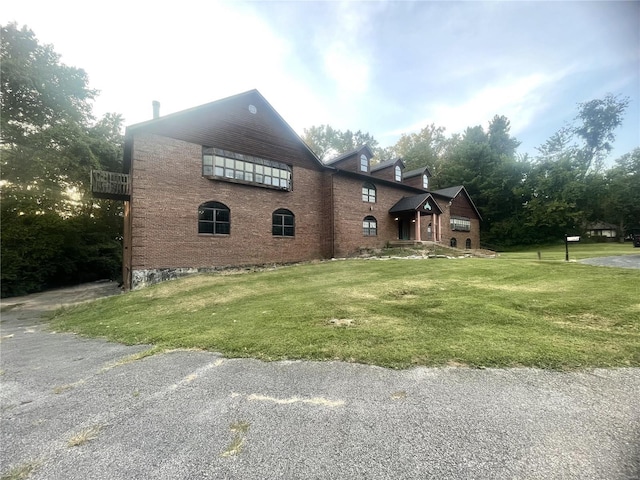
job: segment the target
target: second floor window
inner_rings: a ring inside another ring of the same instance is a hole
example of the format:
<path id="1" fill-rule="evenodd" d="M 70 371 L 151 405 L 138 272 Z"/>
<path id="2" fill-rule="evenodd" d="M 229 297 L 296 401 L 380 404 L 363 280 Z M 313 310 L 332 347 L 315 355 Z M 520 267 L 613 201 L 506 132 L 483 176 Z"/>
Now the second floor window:
<path id="1" fill-rule="evenodd" d="M 292 168 L 288 165 L 274 161 L 236 153 L 209 147 L 203 147 L 202 164 L 202 175 L 206 177 L 251 184 L 283 190 L 292 190 Z"/>
<path id="2" fill-rule="evenodd" d="M 424 173 L 422 177 L 423 181 L 423 188 L 426 189 L 428 188 L 429 184 L 429 179 L 427 175 L 425 174 Z"/>
<path id="3" fill-rule="evenodd" d="M 376 201 L 376 189 L 374 185 L 370 183 L 365 183 L 362 187 L 362 199 L 364 202 L 375 203 Z"/>
<path id="4" fill-rule="evenodd" d="M 402 179 L 402 173 L 401 169 L 399 165 L 396 165 L 394 170 L 395 172 L 395 181 L 400 182 Z"/>

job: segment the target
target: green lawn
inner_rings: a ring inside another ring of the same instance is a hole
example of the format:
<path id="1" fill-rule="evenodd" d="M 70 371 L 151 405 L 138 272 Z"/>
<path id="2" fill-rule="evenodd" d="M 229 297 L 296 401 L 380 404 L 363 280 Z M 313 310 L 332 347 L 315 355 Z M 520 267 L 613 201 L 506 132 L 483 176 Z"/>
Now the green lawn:
<path id="1" fill-rule="evenodd" d="M 542 261 L 537 261 L 537 250 L 504 254 L 494 259 L 358 260 L 332 261 L 286 267 L 274 270 L 237 274 L 202 275 L 165 283 L 134 292 L 59 311 L 52 320 L 52 329 L 104 337 L 129 344 L 152 344 L 165 348 L 197 348 L 221 352 L 230 357 L 253 357 L 267 360 L 286 359 L 337 359 L 400 368 L 416 365 L 529 366 L 557 369 L 640 365 L 640 270 L 595 267 L 564 261 L 564 246 L 542 250 Z M 619 247 L 608 245 L 571 245 L 572 258 L 599 256 L 601 252 L 640 253 L 628 244 Z"/>

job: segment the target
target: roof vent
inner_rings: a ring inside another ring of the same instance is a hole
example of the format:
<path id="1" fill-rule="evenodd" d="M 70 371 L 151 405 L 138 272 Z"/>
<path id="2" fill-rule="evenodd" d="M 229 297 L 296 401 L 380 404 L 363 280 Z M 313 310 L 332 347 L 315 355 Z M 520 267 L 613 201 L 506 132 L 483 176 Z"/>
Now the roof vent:
<path id="1" fill-rule="evenodd" d="M 153 111 L 153 119 L 155 119 L 159 118 L 160 114 L 160 102 L 156 100 L 154 100 L 152 101 Z"/>

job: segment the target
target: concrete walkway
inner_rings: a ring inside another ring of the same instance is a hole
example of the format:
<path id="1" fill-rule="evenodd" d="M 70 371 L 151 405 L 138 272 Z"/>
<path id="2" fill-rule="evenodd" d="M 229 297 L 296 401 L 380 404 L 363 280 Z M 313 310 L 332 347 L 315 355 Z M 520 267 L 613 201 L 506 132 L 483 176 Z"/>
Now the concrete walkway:
<path id="1" fill-rule="evenodd" d="M 136 355 L 149 346 L 128 346 L 53 332 L 38 317 L 48 306 L 41 300 L 3 309 L 1 328 L 1 401 L 0 476 L 18 469 L 31 470 L 32 479 L 262 479 L 266 478 L 365 479 L 504 479 L 640 479 L 640 369 L 593 370 L 567 373 L 528 369 L 419 368 L 401 371 L 337 362 L 263 362 L 246 359 L 226 359 L 212 352 L 176 351 L 140 358 Z M 59 290 L 52 304 L 68 303 Z M 75 290 L 71 299 L 86 299 Z"/>

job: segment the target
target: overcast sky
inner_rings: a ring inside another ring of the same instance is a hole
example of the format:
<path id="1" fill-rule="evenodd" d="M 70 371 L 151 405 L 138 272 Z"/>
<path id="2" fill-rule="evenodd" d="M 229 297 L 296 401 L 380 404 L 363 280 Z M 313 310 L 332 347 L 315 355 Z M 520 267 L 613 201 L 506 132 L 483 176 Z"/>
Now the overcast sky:
<path id="1" fill-rule="evenodd" d="M 0 13 L 1 24 L 13 21 L 31 28 L 42 43 L 52 43 L 64 63 L 84 69 L 88 73 L 91 87 L 101 91 L 93 109 L 98 116 L 110 111 L 122 114 L 127 125 L 151 119 L 153 99 L 161 101 L 161 116 L 256 88 L 298 133 L 313 125 L 330 124 L 335 128 L 368 131 L 384 146 L 393 145 L 401 133 L 414 133 L 430 123 L 445 127 L 448 134 L 463 131 L 467 126 L 486 125 L 496 113 L 510 118 L 513 133 L 522 143 L 519 152 L 531 152 L 577 114 L 577 104 L 612 93 L 630 97 L 630 103 L 611 160 L 640 146 L 640 2 L 302 2 L 217 2 L 184 0 L 177 2 L 25 0 L 4 3 Z"/>

